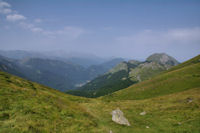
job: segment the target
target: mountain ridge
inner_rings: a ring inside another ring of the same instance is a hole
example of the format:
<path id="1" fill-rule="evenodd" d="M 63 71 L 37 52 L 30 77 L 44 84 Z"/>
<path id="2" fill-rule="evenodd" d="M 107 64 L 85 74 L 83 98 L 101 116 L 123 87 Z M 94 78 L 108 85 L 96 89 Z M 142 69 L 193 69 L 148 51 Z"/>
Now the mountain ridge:
<path id="1" fill-rule="evenodd" d="M 141 62 L 136 60 L 124 61 L 120 63 L 111 69 L 106 73 L 96 78 L 84 85 L 78 88 L 79 89 L 71 90 L 67 91 L 67 93 L 80 96 L 91 97 L 97 97 L 111 93 L 127 87 L 131 85 L 148 79 L 160 73 L 161 72 L 166 70 L 173 66 L 178 64 L 178 61 L 164 53 L 156 53 L 151 55 L 145 60 L 147 61 Z M 162 59 L 161 61 L 160 63 L 160 59 Z"/>

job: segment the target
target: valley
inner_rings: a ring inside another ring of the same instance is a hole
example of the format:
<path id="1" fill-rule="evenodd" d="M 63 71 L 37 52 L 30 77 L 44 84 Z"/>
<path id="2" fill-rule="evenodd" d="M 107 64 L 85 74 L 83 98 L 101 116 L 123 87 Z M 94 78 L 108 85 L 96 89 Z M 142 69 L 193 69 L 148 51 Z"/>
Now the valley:
<path id="1" fill-rule="evenodd" d="M 67 91 L 67 93 L 79 96 L 92 97 L 97 97 L 112 93 L 113 92 L 126 88 L 133 84 L 149 79 L 170 68 L 180 63 L 172 57 L 164 53 L 157 53 L 152 55 L 151 55 L 143 62 L 135 60 L 131 60 L 126 62 L 124 61 L 120 63 L 111 69 L 106 73 L 103 75 L 96 78 L 84 85 L 76 89 L 71 90 Z"/>
<path id="2" fill-rule="evenodd" d="M 0 56 L 0 70 L 3 70 L 7 72 L 27 79 L 33 81 L 37 82 L 64 92 L 65 91 L 69 89 L 72 89 L 81 84 L 84 84 L 90 80 L 106 72 L 117 64 L 124 60 L 120 58 L 111 59 L 100 64 L 95 64 L 90 66 L 86 68 L 83 66 L 68 61 L 69 59 L 62 58 L 62 60 L 61 61 L 59 57 L 53 57 L 45 55 L 41 56 L 42 54 L 43 53 L 37 54 L 35 54 L 31 52 L 25 51 L 9 51 L 5 52 L 0 52 L 1 53 L 5 56 Z M 91 59 L 89 59 L 85 62 L 85 59 L 81 59 L 81 56 L 79 60 L 86 63 L 84 64 L 89 64 L 93 62 L 91 61 L 87 61 Z M 13 56 L 17 57 L 19 58 L 13 58 L 15 57 Z M 40 57 L 37 56 L 40 55 Z M 8 57 L 3 57 L 6 56 Z"/>
<path id="3" fill-rule="evenodd" d="M 58 1 L 52 0 L 0 0 L 0 133 L 200 133 L 200 0 L 62 0 Z"/>
<path id="4" fill-rule="evenodd" d="M 121 90 L 108 95 L 93 99 L 69 95 L 47 87 L 21 78 L 9 74 L 4 72 L 0 72 L 0 94 L 1 92 L 0 99 L 0 132 L 46 132 L 67 132 L 71 133 L 78 132 L 82 133 L 91 132 L 100 133 L 104 132 L 123 133 L 135 132 L 140 133 L 148 132 L 152 133 L 157 132 L 185 132 L 192 133 L 200 131 L 199 125 L 200 91 L 200 61 L 200 55 L 190 60 L 161 73 L 148 80 L 143 81 Z M 110 113 L 117 108 L 120 108 L 132 126 L 124 126 L 113 122 Z M 140 115 L 140 113 L 146 111 L 145 115 Z"/>

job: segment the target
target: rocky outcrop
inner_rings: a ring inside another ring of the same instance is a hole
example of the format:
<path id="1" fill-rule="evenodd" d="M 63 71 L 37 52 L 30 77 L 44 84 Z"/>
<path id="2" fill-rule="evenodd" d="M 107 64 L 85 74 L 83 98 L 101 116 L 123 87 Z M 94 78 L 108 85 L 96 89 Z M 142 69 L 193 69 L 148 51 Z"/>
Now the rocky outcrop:
<path id="1" fill-rule="evenodd" d="M 151 61 L 159 63 L 168 67 L 174 66 L 179 64 L 177 60 L 170 56 L 164 53 L 156 53 L 152 55 L 147 58 L 147 61 L 153 62 Z"/>
<path id="2" fill-rule="evenodd" d="M 113 121 L 119 124 L 124 125 L 130 126 L 130 125 L 129 121 L 125 118 L 122 111 L 118 108 L 115 110 L 114 110 L 111 112 L 112 116 L 112 121 Z"/>
<path id="3" fill-rule="evenodd" d="M 141 115 L 146 115 L 146 112 L 144 111 L 139 114 Z"/>

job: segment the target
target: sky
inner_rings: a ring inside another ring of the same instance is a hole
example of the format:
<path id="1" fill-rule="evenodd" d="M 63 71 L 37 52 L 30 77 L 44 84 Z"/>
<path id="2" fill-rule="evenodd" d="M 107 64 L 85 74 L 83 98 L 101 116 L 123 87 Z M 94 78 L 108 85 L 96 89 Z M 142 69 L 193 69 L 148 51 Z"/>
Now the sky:
<path id="1" fill-rule="evenodd" d="M 200 0 L 60 0 L 58 1 L 54 0 L 0 0 L 0 50 L 20 50 L 43 51 L 59 51 L 87 53 L 96 55 L 102 57 L 119 57 L 143 60 L 151 54 L 156 53 L 166 53 L 174 57 L 180 61 L 184 61 L 200 54 Z"/>

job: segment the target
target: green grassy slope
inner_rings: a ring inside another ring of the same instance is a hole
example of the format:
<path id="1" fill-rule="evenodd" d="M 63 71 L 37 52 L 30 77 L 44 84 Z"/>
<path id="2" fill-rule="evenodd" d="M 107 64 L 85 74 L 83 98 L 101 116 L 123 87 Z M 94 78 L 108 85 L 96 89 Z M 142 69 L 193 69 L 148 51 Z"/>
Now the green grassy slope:
<path id="1" fill-rule="evenodd" d="M 97 122 L 93 116 L 87 112 L 85 108 L 80 105 L 80 102 L 90 102 L 90 99 L 87 99 L 68 95 L 32 82 L 19 78 L 3 72 L 0 72 L 0 132 L 2 133 L 15 132 L 13 133 L 32 132 L 38 133 L 40 132 L 44 132 L 48 133 L 53 132 L 67 132 L 71 133 L 78 132 L 85 132 L 90 131 L 91 133 L 93 129 L 97 128 Z"/>
<path id="2" fill-rule="evenodd" d="M 108 101 L 104 101 L 106 100 L 100 101 L 100 100 L 93 103 L 83 103 L 85 107 L 87 107 L 91 114 L 97 116 L 101 121 L 100 125 L 108 130 L 112 130 L 115 133 L 173 133 L 199 133 L 200 131 L 200 91 L 200 87 L 184 91 L 163 96 L 158 96 L 158 97 L 141 100 L 130 100 Z M 119 107 L 124 113 L 124 114 L 129 121 L 131 125 L 130 127 L 122 126 L 115 123 L 111 121 L 111 117 L 110 112 Z M 147 113 L 143 116 L 139 114 L 144 111 Z M 192 102 L 188 101 L 192 98 Z M 150 128 L 146 128 L 147 125 Z"/>
<path id="3" fill-rule="evenodd" d="M 176 133 L 200 133 L 200 76 L 200 61 L 199 63 L 200 55 L 194 59 L 190 60 L 186 65 L 180 67 L 174 68 L 157 76 L 150 80 L 139 83 L 110 95 L 94 99 L 85 98 L 68 95 L 52 89 L 11 75 L 0 71 L 0 132 L 3 133 L 46 133 L 52 132 L 63 133 L 109 133 L 111 129 L 113 133 L 130 133 L 134 132 L 139 133 L 154 133 L 158 132 L 167 133 L 171 132 Z M 125 117 L 128 119 L 131 125 L 130 127 L 119 125 L 111 121 L 111 111 L 119 107 L 124 113 Z M 139 114 L 144 111 L 147 113 L 143 116 Z"/>
<path id="4" fill-rule="evenodd" d="M 200 55 L 197 56 L 193 58 L 178 65 L 172 68 L 165 72 L 176 70 L 190 65 L 196 64 L 200 62 Z"/>
<path id="5" fill-rule="evenodd" d="M 188 89 L 195 88 L 200 86 L 200 56 L 198 56 L 194 58 L 167 71 L 149 80 L 147 80 L 138 84 L 133 85 L 125 89 L 104 97 L 104 99 L 115 100 L 132 100 L 141 99 L 152 98 L 152 97 L 164 95 L 177 92 L 183 91 Z"/>

